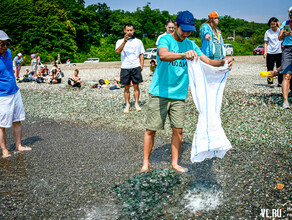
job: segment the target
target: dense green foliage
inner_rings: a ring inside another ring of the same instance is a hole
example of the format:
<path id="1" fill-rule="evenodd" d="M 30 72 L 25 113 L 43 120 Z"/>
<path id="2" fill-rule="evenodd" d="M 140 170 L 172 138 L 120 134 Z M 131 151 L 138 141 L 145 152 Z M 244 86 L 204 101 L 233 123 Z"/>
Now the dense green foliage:
<path id="1" fill-rule="evenodd" d="M 99 57 L 101 61 L 108 61 L 119 60 L 119 55 L 114 52 L 115 44 L 118 39 L 124 37 L 123 28 L 126 23 L 132 23 L 135 27 L 135 35 L 143 41 L 145 48 L 154 47 L 157 36 L 165 31 L 164 22 L 169 18 L 175 19 L 176 15 L 170 15 L 169 12 L 151 8 L 149 3 L 142 8 L 137 8 L 136 12 L 131 12 L 120 10 L 112 10 L 104 3 L 93 4 L 86 7 L 84 0 L 6 0 L 0 3 L 0 26 L 2 30 L 6 31 L 13 40 L 11 48 L 14 55 L 19 52 L 25 54 L 24 58 L 26 65 L 30 60 L 29 55 L 32 53 L 39 53 L 43 62 L 51 62 L 55 60 L 58 52 L 60 53 L 63 63 L 68 57 L 73 62 L 82 62 L 89 57 Z M 263 38 L 265 31 L 269 27 L 265 24 L 261 24 L 233 18 L 229 16 L 225 16 L 220 22 L 220 29 L 222 30 L 224 39 L 233 35 L 234 30 L 236 34 L 236 39 L 232 42 L 235 55 L 245 55 L 252 54 L 252 49 L 259 44 L 263 44 Z M 207 20 L 196 20 L 196 25 L 197 32 L 191 34 L 191 38 L 200 46 L 199 28 Z"/>

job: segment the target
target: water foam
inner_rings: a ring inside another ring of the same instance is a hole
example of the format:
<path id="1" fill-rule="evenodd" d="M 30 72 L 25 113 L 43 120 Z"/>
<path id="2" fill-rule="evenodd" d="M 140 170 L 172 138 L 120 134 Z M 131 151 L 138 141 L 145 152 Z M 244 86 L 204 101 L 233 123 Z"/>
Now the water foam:
<path id="1" fill-rule="evenodd" d="M 216 185 L 200 184 L 196 184 L 196 186 L 192 189 L 187 191 L 187 192 L 183 199 L 184 199 L 185 207 L 190 211 L 194 213 L 198 212 L 199 211 L 208 211 L 216 209 L 219 206 L 223 204 L 223 191 Z"/>
<path id="2" fill-rule="evenodd" d="M 90 208 L 86 208 L 82 209 L 84 210 L 86 214 L 84 218 L 81 219 L 84 220 L 113 220 L 118 219 L 119 213 L 118 209 L 114 203 L 107 203 L 109 204 L 104 204 L 99 206 L 95 206 Z"/>

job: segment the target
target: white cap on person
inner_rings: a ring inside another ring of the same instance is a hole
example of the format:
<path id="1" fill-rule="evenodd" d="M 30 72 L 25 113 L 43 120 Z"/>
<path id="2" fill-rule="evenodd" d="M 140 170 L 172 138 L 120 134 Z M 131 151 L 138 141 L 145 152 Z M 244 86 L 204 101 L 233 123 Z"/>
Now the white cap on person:
<path id="1" fill-rule="evenodd" d="M 19 53 L 16 55 L 21 57 L 22 55 L 23 54 Z"/>
<path id="2" fill-rule="evenodd" d="M 12 41 L 11 37 L 10 39 L 9 36 L 2 30 L 0 30 L 0 40 L 5 41 L 3 40 L 8 40 Z"/>

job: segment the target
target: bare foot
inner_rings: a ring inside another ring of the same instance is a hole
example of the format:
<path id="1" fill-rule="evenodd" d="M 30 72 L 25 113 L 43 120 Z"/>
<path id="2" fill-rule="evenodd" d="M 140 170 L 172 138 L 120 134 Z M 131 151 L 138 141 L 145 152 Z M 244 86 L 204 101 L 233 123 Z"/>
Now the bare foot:
<path id="1" fill-rule="evenodd" d="M 148 172 L 149 170 L 149 166 L 147 165 L 143 165 L 142 170 L 141 168 L 140 173 Z"/>
<path id="2" fill-rule="evenodd" d="M 32 148 L 23 146 L 21 146 L 16 149 L 19 151 L 28 151 L 32 150 Z"/>
<path id="3" fill-rule="evenodd" d="M 7 158 L 11 156 L 11 155 L 8 150 L 5 150 L 1 152 L 3 153 L 2 158 Z"/>
<path id="4" fill-rule="evenodd" d="M 183 173 L 187 173 L 188 171 L 188 169 L 178 165 L 174 166 L 172 166 L 172 169 L 176 172 Z"/>

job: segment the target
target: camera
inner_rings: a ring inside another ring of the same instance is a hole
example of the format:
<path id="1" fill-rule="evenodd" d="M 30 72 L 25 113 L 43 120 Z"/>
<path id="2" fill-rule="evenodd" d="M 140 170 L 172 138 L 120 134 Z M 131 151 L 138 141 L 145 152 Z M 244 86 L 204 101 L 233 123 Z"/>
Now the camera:
<path id="1" fill-rule="evenodd" d="M 127 36 L 131 39 L 134 39 L 136 37 L 133 35 L 129 35 Z"/>

